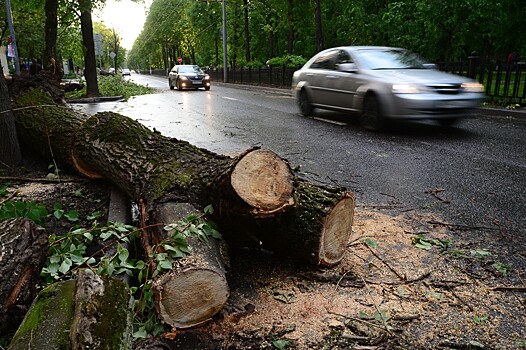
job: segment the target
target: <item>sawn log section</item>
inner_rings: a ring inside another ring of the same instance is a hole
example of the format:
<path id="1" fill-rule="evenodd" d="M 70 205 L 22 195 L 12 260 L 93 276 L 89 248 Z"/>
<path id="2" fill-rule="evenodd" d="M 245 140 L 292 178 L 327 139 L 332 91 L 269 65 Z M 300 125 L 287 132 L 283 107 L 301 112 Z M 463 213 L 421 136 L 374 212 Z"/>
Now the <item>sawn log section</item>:
<path id="1" fill-rule="evenodd" d="M 21 134 L 27 132 L 30 137 L 23 138 L 36 152 L 59 159 L 68 166 L 90 177 L 102 176 L 117 186 L 139 205 L 143 228 L 167 223 L 155 221 L 161 217 L 157 212 L 163 203 L 188 203 L 201 210 L 210 203 L 215 207 L 214 220 L 219 223 L 221 232 L 230 244 L 241 244 L 252 241 L 281 253 L 298 257 L 318 265 L 332 266 L 342 259 L 351 233 L 354 207 L 354 196 L 344 188 L 320 186 L 296 178 L 287 162 L 270 150 L 251 148 L 236 157 L 219 155 L 192 145 L 185 141 L 165 137 L 122 115 L 106 112 L 88 118 L 68 108 L 39 106 L 35 108 L 25 108 L 15 112 L 15 119 Z M 147 256 L 151 247 L 162 239 L 157 229 L 143 229 L 142 241 Z M 195 321 L 202 322 L 202 314 Z M 229 295 L 227 291 L 217 295 Z M 29 98 L 24 101 L 35 101 Z"/>

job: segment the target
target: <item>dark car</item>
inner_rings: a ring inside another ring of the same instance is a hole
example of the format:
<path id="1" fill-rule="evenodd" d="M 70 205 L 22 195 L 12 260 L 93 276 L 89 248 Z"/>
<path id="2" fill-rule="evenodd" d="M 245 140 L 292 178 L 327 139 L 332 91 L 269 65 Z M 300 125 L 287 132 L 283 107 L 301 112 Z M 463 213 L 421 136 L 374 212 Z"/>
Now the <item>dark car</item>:
<path id="1" fill-rule="evenodd" d="M 365 128 L 374 130 L 382 128 L 387 120 L 409 120 L 426 119 L 435 120 L 443 125 L 451 125 L 461 118 L 468 116 L 470 112 L 481 104 L 484 98 L 484 87 L 472 79 L 439 71 L 436 67 L 415 53 L 401 48 L 365 46 L 348 46 L 324 50 L 313 57 L 299 70 L 294 73 L 292 84 L 292 90 L 302 114 L 306 115 L 311 114 L 314 108 L 329 109 L 344 112 L 356 113 Z"/>
<path id="2" fill-rule="evenodd" d="M 210 76 L 203 71 L 199 66 L 195 65 L 177 65 L 172 68 L 169 74 L 168 81 L 169 79 L 169 87 L 173 90 L 176 86 L 178 90 L 189 89 L 197 89 L 203 87 L 206 91 L 210 90 L 211 84 L 210 80 Z"/>

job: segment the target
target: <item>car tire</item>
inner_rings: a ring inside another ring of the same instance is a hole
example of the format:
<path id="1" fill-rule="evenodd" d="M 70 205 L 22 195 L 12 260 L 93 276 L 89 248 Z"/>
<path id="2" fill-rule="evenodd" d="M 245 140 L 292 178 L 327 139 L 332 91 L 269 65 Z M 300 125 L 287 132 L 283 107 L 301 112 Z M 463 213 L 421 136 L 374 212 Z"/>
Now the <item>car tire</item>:
<path id="1" fill-rule="evenodd" d="M 175 87 L 172 85 L 171 80 L 169 80 L 169 86 L 170 90 L 174 90 Z"/>
<path id="2" fill-rule="evenodd" d="M 177 89 L 180 91 L 184 90 L 183 89 L 181 84 L 180 81 L 177 81 Z"/>
<path id="3" fill-rule="evenodd" d="M 307 93 L 304 89 L 302 89 L 299 94 L 298 99 L 298 104 L 300 111 L 301 115 L 307 116 L 312 114 L 314 109 Z"/>
<path id="4" fill-rule="evenodd" d="M 374 96 L 367 96 L 364 102 L 362 114 L 360 119 L 360 123 L 365 129 L 373 131 L 379 131 L 385 127 L 385 120 L 381 112 L 380 106 L 377 97 L 373 95 Z"/>
<path id="5" fill-rule="evenodd" d="M 210 90 L 210 86 L 206 86 L 208 87 L 205 87 L 205 91 L 209 91 Z"/>

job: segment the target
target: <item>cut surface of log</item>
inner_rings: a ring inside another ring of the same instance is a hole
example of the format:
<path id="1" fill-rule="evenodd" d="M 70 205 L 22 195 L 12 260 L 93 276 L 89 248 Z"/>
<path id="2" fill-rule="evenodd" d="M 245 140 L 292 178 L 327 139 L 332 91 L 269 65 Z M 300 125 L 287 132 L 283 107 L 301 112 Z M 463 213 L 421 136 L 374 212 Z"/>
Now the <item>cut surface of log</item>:
<path id="1" fill-rule="evenodd" d="M 293 179 L 288 165 L 279 157 L 275 153 L 268 150 L 259 149 L 249 153 L 245 156 L 236 164 L 232 173 L 231 180 L 232 186 L 238 195 L 253 207 L 253 211 L 256 215 L 260 212 L 268 214 L 294 204 L 292 196 L 293 188 Z"/>
<path id="2" fill-rule="evenodd" d="M 204 242 L 193 236 L 187 240 L 192 250 L 192 254 L 177 261 L 172 271 L 161 276 L 154 281 L 153 288 L 156 298 L 156 304 L 159 316 L 162 321 L 174 327 L 186 328 L 198 325 L 208 320 L 223 308 L 229 296 L 229 289 L 226 277 L 224 252 L 221 248 L 221 241 L 213 238 L 209 238 L 209 243 Z M 156 221 L 167 224 L 174 223 L 198 211 L 188 203 L 165 203 L 159 207 L 159 211 L 156 216 Z"/>

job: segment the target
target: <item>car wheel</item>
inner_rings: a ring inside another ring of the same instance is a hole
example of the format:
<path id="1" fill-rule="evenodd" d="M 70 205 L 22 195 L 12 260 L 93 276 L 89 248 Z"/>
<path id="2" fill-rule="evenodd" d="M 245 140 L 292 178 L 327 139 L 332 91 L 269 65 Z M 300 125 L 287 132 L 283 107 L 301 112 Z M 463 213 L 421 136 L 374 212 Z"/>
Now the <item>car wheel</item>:
<path id="1" fill-rule="evenodd" d="M 307 92 L 303 89 L 302 89 L 299 94 L 298 100 L 298 104 L 300 111 L 301 114 L 306 116 L 311 115 L 314 109 L 308 96 Z"/>
<path id="2" fill-rule="evenodd" d="M 170 90 L 174 90 L 174 86 L 172 84 L 170 79 L 169 82 L 169 86 Z"/>
<path id="3" fill-rule="evenodd" d="M 177 89 L 180 91 L 184 90 L 183 89 L 181 84 L 180 81 L 177 81 Z"/>
<path id="4" fill-rule="evenodd" d="M 459 119 L 457 118 L 446 118 L 442 119 L 439 119 L 437 120 L 440 125 L 444 127 L 447 127 L 452 126 L 458 123 Z"/>
<path id="5" fill-rule="evenodd" d="M 211 90 L 210 89 L 210 86 L 206 86 L 205 89 L 207 91 Z"/>
<path id="6" fill-rule="evenodd" d="M 385 125 L 385 121 L 383 116 L 382 116 L 378 100 L 376 96 L 368 96 L 365 100 L 361 117 L 360 122 L 363 127 L 368 130 L 377 131 L 382 129 Z"/>

